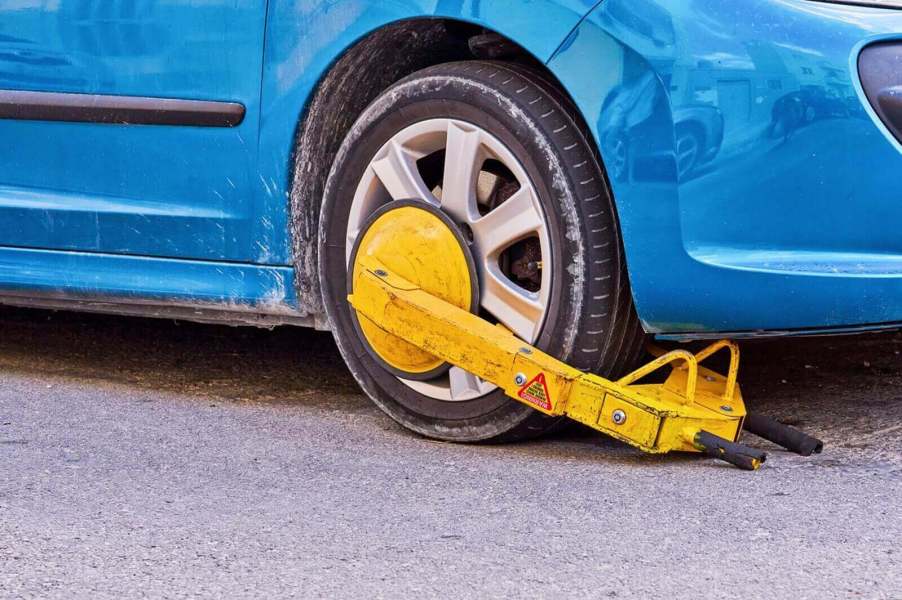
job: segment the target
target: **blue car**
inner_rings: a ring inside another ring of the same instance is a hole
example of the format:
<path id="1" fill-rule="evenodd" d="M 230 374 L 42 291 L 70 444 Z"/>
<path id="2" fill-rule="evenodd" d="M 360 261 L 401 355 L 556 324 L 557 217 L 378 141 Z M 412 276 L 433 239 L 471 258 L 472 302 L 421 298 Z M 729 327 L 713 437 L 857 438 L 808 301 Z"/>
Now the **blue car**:
<path id="1" fill-rule="evenodd" d="M 0 6 L 0 303 L 266 326 L 300 325 L 332 330 L 354 376 L 379 406 L 406 428 L 447 440 L 515 439 L 542 433 L 556 424 L 457 367 L 415 379 L 400 377 L 365 351 L 348 306 L 348 261 L 359 233 L 376 210 L 391 200 L 412 200 L 440 207 L 469 241 L 479 280 L 479 313 L 576 367 L 615 377 L 635 364 L 649 335 L 673 340 L 841 332 L 899 327 L 902 310 L 902 0 L 17 0 Z"/>

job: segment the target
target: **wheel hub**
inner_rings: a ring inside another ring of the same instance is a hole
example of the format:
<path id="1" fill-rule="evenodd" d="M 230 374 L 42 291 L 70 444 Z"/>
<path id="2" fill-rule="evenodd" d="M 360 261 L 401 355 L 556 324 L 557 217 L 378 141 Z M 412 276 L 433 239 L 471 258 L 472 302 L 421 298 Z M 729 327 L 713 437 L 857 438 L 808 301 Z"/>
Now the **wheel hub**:
<path id="1" fill-rule="evenodd" d="M 363 257 L 375 258 L 390 271 L 417 285 L 421 289 L 459 308 L 472 312 L 477 311 L 479 296 L 475 265 L 465 237 L 451 219 L 437 208 L 420 202 L 400 200 L 388 203 L 372 214 L 362 228 L 351 255 L 349 281 L 352 294 L 362 272 L 361 261 Z M 355 311 L 354 320 L 358 334 L 372 357 L 385 368 L 399 377 L 422 380 L 432 379 L 451 368 L 449 364 L 429 353 L 381 329 L 371 320 Z"/>

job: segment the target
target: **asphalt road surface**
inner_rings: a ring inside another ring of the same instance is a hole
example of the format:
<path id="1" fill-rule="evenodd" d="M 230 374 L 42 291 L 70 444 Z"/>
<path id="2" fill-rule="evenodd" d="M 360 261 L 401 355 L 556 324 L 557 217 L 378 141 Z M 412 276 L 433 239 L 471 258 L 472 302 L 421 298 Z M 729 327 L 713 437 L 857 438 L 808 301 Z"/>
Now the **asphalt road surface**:
<path id="1" fill-rule="evenodd" d="M 693 456 L 652 457 L 579 429 L 540 442 L 499 446 L 433 443 L 402 431 L 370 404 L 347 373 L 328 334 L 289 328 L 268 331 L 0 308 L 0 598 L 307 597 L 785 598 L 902 598 L 902 336 L 890 335 L 745 343 L 741 381 L 748 404 L 757 411 L 781 417 L 825 439 L 825 453 L 807 460 L 775 449 L 757 474 Z"/>

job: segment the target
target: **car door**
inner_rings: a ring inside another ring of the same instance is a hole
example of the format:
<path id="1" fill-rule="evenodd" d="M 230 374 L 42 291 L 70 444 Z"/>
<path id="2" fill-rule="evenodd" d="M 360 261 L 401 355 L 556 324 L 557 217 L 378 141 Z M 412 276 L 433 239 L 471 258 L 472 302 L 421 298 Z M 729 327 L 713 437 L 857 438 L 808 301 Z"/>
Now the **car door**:
<path id="1" fill-rule="evenodd" d="M 260 81 L 266 0 L 16 0 L 0 3 L 0 246 L 217 260 L 256 261 L 264 254 L 254 243 L 259 210 L 254 206 L 256 148 Z"/>

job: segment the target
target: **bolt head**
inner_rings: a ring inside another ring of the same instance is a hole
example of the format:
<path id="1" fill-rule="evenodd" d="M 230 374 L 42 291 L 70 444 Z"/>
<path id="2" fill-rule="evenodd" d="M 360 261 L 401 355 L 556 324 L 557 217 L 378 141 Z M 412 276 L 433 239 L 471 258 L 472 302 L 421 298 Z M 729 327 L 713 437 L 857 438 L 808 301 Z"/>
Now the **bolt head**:
<path id="1" fill-rule="evenodd" d="M 723 405 L 719 408 L 723 411 L 726 412 L 732 412 L 732 407 L 728 405 Z"/>
<path id="2" fill-rule="evenodd" d="M 388 273 L 384 270 L 380 269 L 378 269 L 374 271 L 375 276 L 383 277 L 387 276 Z"/>
<path id="3" fill-rule="evenodd" d="M 525 374 L 521 373 L 517 373 L 515 376 L 515 384 L 523 386 L 526 382 L 526 378 Z"/>
<path id="4" fill-rule="evenodd" d="M 626 422 L 627 416 L 625 412 L 620 409 L 615 409 L 612 414 L 612 420 L 615 425 L 620 425 Z"/>

